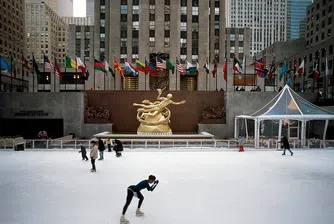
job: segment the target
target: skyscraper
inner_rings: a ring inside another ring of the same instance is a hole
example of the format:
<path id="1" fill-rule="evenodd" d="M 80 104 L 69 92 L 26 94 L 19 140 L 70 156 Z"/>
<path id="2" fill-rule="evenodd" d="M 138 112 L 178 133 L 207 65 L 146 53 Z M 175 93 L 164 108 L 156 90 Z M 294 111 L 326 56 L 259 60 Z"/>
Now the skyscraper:
<path id="1" fill-rule="evenodd" d="M 73 0 L 57 0 L 59 1 L 58 4 L 58 15 L 62 17 L 73 17 Z"/>
<path id="2" fill-rule="evenodd" d="M 191 1 L 187 0 L 175 1 L 166 0 L 162 1 L 148 0 L 141 1 L 137 0 L 129 1 L 125 0 L 117 1 L 102 1 L 94 1 L 100 5 L 95 5 L 95 41 L 94 54 L 96 58 L 107 58 L 109 61 L 115 57 L 122 63 L 127 59 L 130 63 L 134 63 L 138 57 L 143 62 L 145 58 L 155 63 L 155 55 L 161 55 L 172 60 L 175 65 L 176 58 L 185 65 L 187 61 L 194 65 L 199 64 L 201 72 L 206 72 L 202 67 L 207 61 L 212 63 L 215 58 L 220 65 L 224 64 L 225 52 L 225 42 L 220 40 L 225 40 L 225 1 L 213 0 L 195 0 Z M 180 88 L 180 76 L 170 76 L 171 89 Z M 205 90 L 205 76 L 198 76 L 196 81 L 197 85 L 196 89 Z M 144 89 L 145 81 L 148 89 L 149 80 L 144 80 L 144 76 L 139 76 L 139 89 Z M 220 78 L 219 89 L 223 86 L 224 81 Z M 120 87 L 121 83 L 116 84 Z"/>
<path id="3" fill-rule="evenodd" d="M 94 24 L 94 1 L 96 0 L 86 0 L 86 17 L 90 17 Z"/>
<path id="4" fill-rule="evenodd" d="M 264 49 L 269 46 L 273 43 L 279 41 L 287 41 L 287 4 L 288 0 L 277 1 L 267 0 L 259 0 L 255 1 L 251 0 L 228 0 L 227 9 L 227 25 L 230 27 L 240 28 L 249 27 L 251 30 L 251 36 L 252 38 L 250 50 L 252 55 Z"/>
<path id="5" fill-rule="evenodd" d="M 312 0 L 288 0 L 287 15 L 287 39 L 289 40 L 296 39 L 305 38 L 306 26 L 306 9 L 312 2 Z"/>

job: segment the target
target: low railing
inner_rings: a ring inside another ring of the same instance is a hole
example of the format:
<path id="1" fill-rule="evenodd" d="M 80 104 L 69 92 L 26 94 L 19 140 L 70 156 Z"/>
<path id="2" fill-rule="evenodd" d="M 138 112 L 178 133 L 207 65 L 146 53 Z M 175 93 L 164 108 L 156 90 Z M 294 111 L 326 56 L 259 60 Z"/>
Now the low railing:
<path id="1" fill-rule="evenodd" d="M 238 144 L 236 140 L 220 139 L 122 139 L 123 147 L 129 149 L 137 149 L 141 148 L 148 149 L 156 149 L 179 148 L 213 148 L 217 149 L 224 148 L 230 149 L 237 148 Z M 82 145 L 89 149 L 91 148 L 90 140 L 54 140 L 26 139 L 24 142 L 24 149 L 28 150 L 39 149 L 66 149 L 70 150 L 79 149 L 81 144 Z M 325 140 L 325 141 L 317 139 L 306 139 L 304 147 L 302 144 L 302 140 L 291 140 L 290 143 L 291 148 L 334 148 L 334 140 Z M 280 144 L 277 140 L 273 139 L 267 140 L 260 140 L 258 149 L 279 149 Z M 14 142 L 8 142 L 8 140 L 0 139 L 0 149 L 15 149 L 15 145 Z M 244 148 L 255 148 L 255 140 L 249 140 L 244 143 Z"/>

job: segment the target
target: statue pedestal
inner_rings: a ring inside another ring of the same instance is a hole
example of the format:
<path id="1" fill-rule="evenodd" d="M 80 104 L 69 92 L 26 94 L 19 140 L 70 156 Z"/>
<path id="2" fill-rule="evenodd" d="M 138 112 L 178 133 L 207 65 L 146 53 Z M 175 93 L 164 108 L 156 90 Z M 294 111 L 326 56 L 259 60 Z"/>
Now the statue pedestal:
<path id="1" fill-rule="evenodd" d="M 152 126 L 143 124 L 141 123 L 137 130 L 137 134 L 144 135 L 171 135 L 172 133 L 172 131 L 168 124 L 164 124 L 156 125 Z"/>

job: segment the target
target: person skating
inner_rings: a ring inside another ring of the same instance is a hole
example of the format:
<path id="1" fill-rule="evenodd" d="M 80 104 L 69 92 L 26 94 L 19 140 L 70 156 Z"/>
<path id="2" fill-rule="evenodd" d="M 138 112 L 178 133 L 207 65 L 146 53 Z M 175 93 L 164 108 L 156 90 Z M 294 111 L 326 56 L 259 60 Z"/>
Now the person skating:
<path id="1" fill-rule="evenodd" d="M 116 153 L 116 157 L 120 157 L 122 156 L 121 152 L 123 151 L 123 146 L 120 140 L 116 139 L 114 140 L 115 142 L 114 148 L 113 148 Z"/>
<path id="2" fill-rule="evenodd" d="M 136 185 L 132 185 L 127 188 L 127 192 L 126 203 L 123 208 L 122 215 L 120 219 L 120 223 L 127 223 L 130 221 L 125 218 L 125 214 L 129 205 L 130 205 L 133 196 L 137 197 L 139 199 L 138 206 L 136 211 L 136 215 L 138 216 L 142 216 L 144 214 L 140 209 L 141 206 L 144 199 L 144 198 L 140 191 L 144 189 L 145 188 L 149 191 L 153 191 L 159 182 L 154 175 L 150 175 L 147 180 L 144 180 L 139 183 Z M 151 186 L 149 185 L 152 184 Z"/>
<path id="3" fill-rule="evenodd" d="M 111 152 L 112 151 L 111 146 L 111 140 L 109 139 L 107 139 L 107 142 L 108 152 Z"/>
<path id="4" fill-rule="evenodd" d="M 287 138 L 285 133 L 283 133 L 283 136 L 280 142 L 281 143 L 283 143 L 283 148 L 284 150 L 282 155 L 285 155 L 287 149 L 288 150 L 289 150 L 291 154 L 291 157 L 294 153 L 290 150 L 290 145 Z"/>
<path id="5" fill-rule="evenodd" d="M 90 142 L 94 145 L 93 146 L 90 152 L 90 155 L 92 167 L 91 172 L 96 172 L 95 160 L 97 159 L 98 155 L 98 149 L 97 142 L 93 140 L 93 141 Z"/>
<path id="6" fill-rule="evenodd" d="M 81 153 L 82 159 L 83 160 L 84 160 L 88 161 L 87 152 L 86 151 L 86 147 L 82 145 L 80 145 L 80 149 L 79 153 Z"/>
<path id="7" fill-rule="evenodd" d="M 100 156 L 98 160 L 103 160 L 104 158 L 104 154 L 105 146 L 103 141 L 101 140 L 103 139 L 99 139 L 98 142 L 98 146 L 99 154 Z"/>
<path id="8" fill-rule="evenodd" d="M 242 137 L 240 135 L 237 141 L 238 141 L 239 148 L 239 152 L 244 152 L 244 141 Z"/>

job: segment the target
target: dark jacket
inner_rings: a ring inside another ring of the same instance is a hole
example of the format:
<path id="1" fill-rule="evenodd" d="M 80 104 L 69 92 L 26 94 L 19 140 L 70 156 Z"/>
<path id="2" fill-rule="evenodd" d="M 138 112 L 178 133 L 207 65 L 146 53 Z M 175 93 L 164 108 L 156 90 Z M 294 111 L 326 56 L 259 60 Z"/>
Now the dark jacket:
<path id="1" fill-rule="evenodd" d="M 86 155 L 87 154 L 86 149 L 86 147 L 85 146 L 81 146 L 80 149 L 82 149 L 78 152 L 81 153 L 83 154 L 81 155 Z"/>
<path id="2" fill-rule="evenodd" d="M 287 137 L 283 136 L 281 142 L 283 143 L 283 147 L 286 149 L 290 149 L 290 147 Z"/>
<path id="3" fill-rule="evenodd" d="M 104 151 L 105 150 L 105 146 L 103 141 L 100 139 L 99 138 L 98 145 L 98 150 L 100 151 Z"/>

